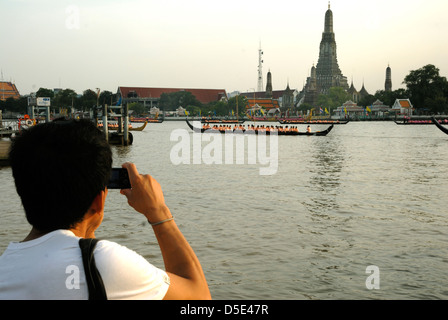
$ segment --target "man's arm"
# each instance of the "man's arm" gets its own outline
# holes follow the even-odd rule
[[[131,183],[132,189],[123,189],[120,192],[127,197],[129,205],[144,215],[153,226],[153,229],[160,247],[164,262],[166,271],[170,277],[170,286],[164,299],[211,299],[209,289],[200,263],[195,253],[177,226],[174,220],[170,220],[159,224],[156,223],[172,218],[171,212],[165,203],[162,190],[160,185],[154,178],[149,175],[140,175],[135,165],[131,163],[125,163],[122,167],[127,169]]]

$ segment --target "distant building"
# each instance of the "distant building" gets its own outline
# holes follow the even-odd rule
[[[154,116],[162,113],[160,109],[156,107],[152,107],[150,110],[150,115],[154,115]]]
[[[247,98],[246,110],[253,109],[257,109],[261,108],[266,111],[270,111],[272,109],[280,109],[279,101],[274,99],[264,98]]]
[[[359,98],[359,94],[357,90],[356,90],[354,86],[353,81],[352,81],[351,85],[348,91],[347,92],[349,95],[351,100],[352,100],[357,103],[360,99]]]
[[[178,116],[183,116],[187,115],[187,113],[186,109],[181,106],[179,106],[176,110]]]
[[[348,88],[347,78],[342,73],[339,67],[337,59],[337,47],[335,38],[335,34],[333,30],[333,14],[330,8],[330,3],[325,16],[325,27],[320,46],[319,60],[316,66],[317,85],[320,92],[326,94],[331,87],[342,87],[347,90]]]
[[[359,90],[359,93],[354,86],[353,81],[350,87],[347,91],[347,93],[350,95],[350,99],[357,103],[361,101],[364,97],[369,96],[369,94],[365,88],[364,84],[364,82],[360,92]]]
[[[267,75],[267,83],[266,90],[265,94],[266,98],[273,98],[273,94],[272,79],[272,75],[270,71],[269,71]]]
[[[282,112],[293,108],[295,99],[298,94],[297,90],[289,88],[289,82],[285,90],[273,90],[272,79],[272,75],[270,70],[267,75],[267,80],[266,91],[255,92],[251,92],[239,93],[240,96],[246,97],[246,99],[257,100],[261,100],[260,105],[267,106],[269,109],[274,108],[280,108]],[[247,106],[252,105],[255,105],[248,102]],[[257,104],[257,102],[254,103]]]
[[[292,110],[292,109],[294,106],[294,90],[290,89],[289,84],[288,82],[287,88],[284,91],[281,100],[281,110],[283,111]]]
[[[121,98],[122,103],[126,103],[137,102],[142,104],[146,107],[158,107],[160,98],[163,93],[169,94],[170,93],[184,91],[189,92],[196,97],[197,100],[203,104],[224,100],[227,100],[226,89],[190,89],[168,88],[139,87],[124,87],[120,86],[117,91],[117,95],[119,102]]]
[[[397,99],[392,107],[392,111],[395,111],[396,113],[408,116],[412,116],[413,112],[413,106],[410,100],[408,99]]]
[[[392,80],[391,69],[389,65],[386,70],[386,74],[385,89],[386,92],[391,92],[392,90]]]
[[[372,114],[376,116],[382,116],[387,112],[391,111],[391,107],[389,106],[384,105],[383,101],[377,100],[372,104],[371,108]]]
[[[14,83],[8,82],[0,81],[0,100],[2,101],[6,101],[6,99],[11,98],[17,99],[21,97],[20,96],[19,92],[16,87]]]
[[[329,3],[328,9],[325,15],[325,25],[320,46],[319,59],[316,67],[312,66],[310,77],[307,78],[307,82],[305,86],[301,101],[312,106],[316,106],[319,94],[328,94],[330,88],[335,87],[341,87],[348,91],[349,88],[347,79],[342,73],[339,67],[337,59],[337,48],[333,26],[333,15]]]
[[[354,118],[365,115],[366,111],[364,107],[358,106],[356,102],[350,100],[346,102],[341,106],[336,109],[335,114],[339,116],[341,118],[347,118],[349,117]]]
[[[304,96],[302,101],[306,104],[308,104],[312,106],[316,106],[317,104],[318,97],[319,93],[319,89],[317,85],[317,80],[316,67],[313,65],[311,69],[310,77],[307,80],[306,87],[305,85],[304,92]]]

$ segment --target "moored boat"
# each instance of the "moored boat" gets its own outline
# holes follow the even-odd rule
[[[148,123],[160,123],[164,122],[163,118],[150,118],[148,117],[144,118],[130,117],[130,122],[141,123],[147,122]]]
[[[145,121],[143,125],[139,127],[134,127],[131,125],[129,125],[129,131],[143,131],[145,128],[147,124],[147,121]],[[108,130],[117,131],[118,129],[118,124],[113,124],[109,123],[108,126]],[[104,124],[100,123],[99,122],[98,126],[100,129],[104,126],[102,125]]]

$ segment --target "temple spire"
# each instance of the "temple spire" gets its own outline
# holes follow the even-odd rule
[[[388,64],[388,66],[386,70],[386,74],[385,91],[387,92],[391,92],[392,90],[392,78],[390,64]]]
[[[330,2],[328,7],[328,9],[325,16],[325,28],[324,33],[333,33],[333,14],[330,8]]]
[[[266,98],[271,98],[273,97],[272,76],[270,69],[269,70],[267,76],[267,84],[265,94]]]

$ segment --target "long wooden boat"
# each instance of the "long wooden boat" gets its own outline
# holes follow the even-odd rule
[[[164,121],[164,119],[162,118],[139,118],[131,117],[130,120],[130,122],[141,123],[147,122],[150,123],[163,123]]]
[[[443,126],[438,120],[433,117],[432,119],[431,119],[434,124],[443,132],[446,134],[448,134],[448,128]]]
[[[304,124],[308,125],[311,124],[315,125],[319,124],[321,125],[325,124],[332,125],[344,125],[350,122],[349,120],[339,121],[341,120],[279,120],[277,121],[281,124]]]
[[[241,124],[245,123],[245,121],[244,119],[240,120],[232,119],[234,120],[216,119],[201,119],[201,123],[218,124]]]
[[[331,132],[334,127],[333,123],[332,125],[325,130],[321,131],[312,132],[280,131],[275,131],[275,134],[282,136],[326,136]],[[219,133],[224,134],[228,132],[232,132],[238,134],[258,134],[260,130],[233,130],[235,131],[221,130],[207,129],[194,127],[187,119],[186,121],[191,130],[195,132],[206,133]],[[261,131],[267,135],[270,135],[270,131]]]
[[[143,125],[139,127],[134,127],[130,126],[129,129],[129,131],[143,131],[145,128],[148,122],[146,120]],[[118,129],[118,126],[113,125],[109,124],[108,126],[108,130],[115,131],[119,130]],[[102,124],[98,126],[100,127],[98,128],[102,128]]]
[[[431,119],[407,119],[405,120],[394,120],[394,122],[398,125],[433,125],[433,120]],[[444,119],[445,120],[440,120],[438,121],[442,121],[447,124],[448,124],[448,120]]]

